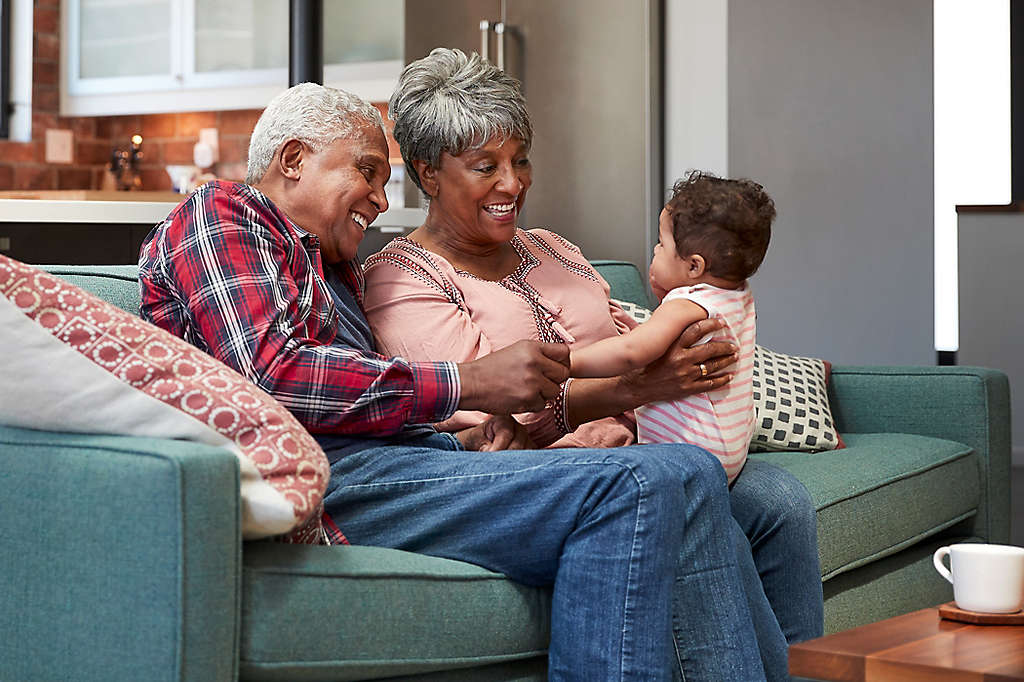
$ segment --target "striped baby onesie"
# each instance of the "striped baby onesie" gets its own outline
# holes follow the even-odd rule
[[[725,387],[676,401],[649,404],[636,409],[639,443],[684,442],[698,446],[714,454],[722,463],[730,483],[736,478],[745,463],[755,421],[752,384],[755,338],[755,306],[749,283],[744,283],[739,289],[731,290],[704,284],[673,289],[663,300],[688,299],[703,307],[710,317],[722,317],[728,326],[714,335],[701,341],[728,340],[739,346],[739,357],[734,369],[734,379]]]

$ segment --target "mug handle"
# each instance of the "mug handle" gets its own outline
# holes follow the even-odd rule
[[[948,582],[953,583],[953,579],[950,571],[944,565],[943,559],[950,554],[950,546],[944,546],[937,549],[933,555],[933,564],[935,568]]]

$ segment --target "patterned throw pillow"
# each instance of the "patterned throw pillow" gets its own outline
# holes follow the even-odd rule
[[[635,320],[639,323],[643,323],[651,317],[651,310],[631,302],[622,300],[611,299],[612,303],[617,305]]]
[[[322,449],[285,408],[245,378],[188,343],[53,276],[0,255],[0,374],[6,387],[0,399],[0,423],[40,430],[141,436],[187,440],[224,448],[238,457],[241,473],[242,532],[245,539],[278,536],[290,542],[321,543],[325,538],[321,523],[323,495],[330,469]]]
[[[815,452],[845,447],[834,425],[827,394],[830,363],[820,359],[784,355],[756,345],[753,384],[756,421],[750,451],[798,451]],[[640,324],[650,318],[651,311],[632,302],[612,300]]]
[[[755,345],[753,385],[756,422],[750,450],[755,451],[799,451],[814,452],[842,448],[843,444],[834,425],[827,394],[830,364],[820,359],[786,355]]]

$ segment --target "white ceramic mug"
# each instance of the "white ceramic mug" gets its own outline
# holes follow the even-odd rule
[[[970,611],[989,613],[1014,613],[1024,608],[1024,548],[1006,545],[962,543],[939,548],[933,555],[933,563],[937,571],[953,585],[955,602],[959,608]],[[946,569],[943,559],[946,555],[950,556],[950,570]]]

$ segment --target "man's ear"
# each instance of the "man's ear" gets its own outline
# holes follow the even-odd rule
[[[421,185],[425,193],[432,198],[436,197],[438,192],[437,169],[432,166],[426,160],[413,160],[413,167],[419,177]]]
[[[705,273],[707,265],[705,259],[700,254],[691,254],[686,260],[686,273],[689,278],[696,279],[700,277]]]
[[[276,160],[279,169],[281,173],[285,178],[293,180],[299,180],[301,176],[303,162],[308,149],[301,141],[292,139],[283,144],[278,153]]]

